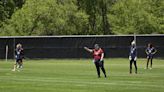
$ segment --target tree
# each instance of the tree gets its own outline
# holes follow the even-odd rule
[[[162,23],[163,17],[162,12],[164,7],[163,2],[163,0],[118,0],[118,2],[113,5],[111,11],[112,12],[108,15],[110,22],[111,20],[112,25],[112,29],[115,34],[131,34],[135,33],[142,34],[161,33],[163,33]]]
[[[77,0],[77,4],[79,8],[79,9],[84,10],[85,10],[85,11],[89,16],[88,20],[89,24],[88,26],[89,32],[89,34],[109,34],[113,33],[111,32],[109,23],[107,15],[108,11],[108,6],[109,2],[106,2],[109,0]]]
[[[132,34],[134,33],[141,34],[164,33],[164,13],[163,15],[164,9],[164,0],[0,0],[0,35],[91,35],[93,34],[97,35],[120,34]]]
[[[8,21],[8,19],[10,19],[12,15],[16,10],[21,8],[23,5],[25,1],[26,0],[0,0],[0,29],[2,27],[4,23]]]
[[[66,34],[64,35],[71,34],[80,34],[84,33],[86,32],[82,32],[86,30],[87,20],[88,16],[84,13],[80,11],[77,10],[76,1],[74,0],[27,0],[25,4],[22,8],[22,9],[16,11],[12,18],[9,22],[4,25],[4,30],[2,33],[5,35],[57,35]]]

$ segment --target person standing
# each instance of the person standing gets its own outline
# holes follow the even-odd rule
[[[16,71],[16,67],[17,68],[19,69],[23,67],[23,60],[24,56],[22,55],[24,55],[22,45],[20,43],[16,45],[15,53],[15,57],[16,61],[14,65],[14,67],[12,71]],[[19,71],[19,70],[18,69],[18,71]]]
[[[106,72],[104,66],[104,51],[100,48],[98,44],[95,44],[94,47],[94,49],[90,49],[86,47],[84,47],[85,50],[93,54],[93,60],[96,67],[98,78],[100,78],[100,67],[101,69],[104,74],[105,78],[107,77],[106,74]]]
[[[147,61],[146,68],[144,69],[148,69],[149,62],[150,60],[150,69],[152,69],[153,59],[153,57],[157,51],[153,46],[151,43],[149,43],[145,51],[147,55]]]
[[[137,51],[135,42],[134,40],[131,44],[129,56],[130,64],[130,74],[132,74],[132,64],[134,63],[135,68],[135,72],[137,75]]]

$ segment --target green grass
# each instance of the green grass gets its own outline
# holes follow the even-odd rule
[[[10,62],[13,60],[11,60],[8,62],[1,60],[0,65],[0,92],[164,92],[164,60],[156,59],[154,60],[153,69],[151,70],[146,70],[144,69],[146,61],[145,59],[139,59],[137,63],[138,65],[138,75],[134,74],[130,75],[129,72],[129,61],[126,59],[106,59],[105,62],[105,66],[108,76],[107,80],[102,76],[101,78],[97,78],[95,67],[91,60],[89,59],[74,60],[72,59],[62,59],[60,60],[25,60],[23,70],[19,72],[18,71],[14,72],[11,71],[14,62]],[[133,73],[134,71],[134,66],[133,68]]]

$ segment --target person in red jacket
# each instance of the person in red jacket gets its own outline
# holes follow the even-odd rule
[[[104,66],[104,59],[103,61],[104,57],[104,51],[100,48],[98,44],[95,44],[94,47],[94,49],[90,49],[86,47],[84,47],[85,50],[93,54],[93,60],[96,67],[97,71],[98,78],[100,78],[100,67],[101,69],[104,74],[105,78],[107,77],[106,74],[106,72]]]

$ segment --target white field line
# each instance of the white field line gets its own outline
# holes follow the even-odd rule
[[[112,82],[108,81],[110,82],[94,82],[92,81],[88,82],[81,80],[65,80],[57,78],[56,80],[55,78],[49,79],[42,79],[36,78],[38,79],[34,78],[36,79],[33,78],[29,79],[31,78],[26,79],[28,78],[23,79],[17,78],[18,79],[13,78],[9,78],[10,80],[19,81],[38,82],[43,82],[58,83],[63,83],[63,85],[66,85],[66,83],[72,84],[83,85],[81,84],[86,85],[110,85],[119,86],[117,85],[121,86],[125,86],[126,84],[126,86],[145,87],[160,88],[164,88],[164,85],[157,85],[151,84],[153,82],[145,82],[150,84],[144,84],[142,81],[122,81],[116,82],[110,81]],[[2,80],[4,80],[4,78],[0,78]]]

